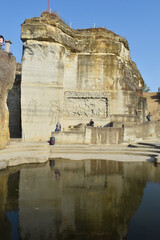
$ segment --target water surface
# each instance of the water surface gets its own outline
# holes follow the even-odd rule
[[[159,225],[160,221],[160,166],[155,166],[151,163],[125,163],[112,161],[98,160],[72,161],[57,159],[42,165],[30,165],[8,169],[0,172],[0,240],[18,239],[31,240],[49,240],[90,239],[99,240],[103,239],[114,240],[120,240],[125,239],[130,240],[134,239],[139,240],[160,240],[160,229]]]

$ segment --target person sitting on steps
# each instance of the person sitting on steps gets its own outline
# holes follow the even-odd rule
[[[58,122],[57,122],[55,131],[61,131],[61,124]]]
[[[91,119],[89,123],[89,126],[94,127],[94,121]]]

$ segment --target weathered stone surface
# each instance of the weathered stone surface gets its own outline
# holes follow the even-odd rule
[[[160,126],[160,121],[153,121],[149,122],[146,122],[142,124],[134,125],[128,125],[124,126],[124,142],[136,142],[149,139],[160,139],[160,130],[159,132]]]
[[[6,169],[7,165],[6,162],[2,161],[0,163],[0,170]]]
[[[151,115],[152,113],[151,120],[155,121],[156,120],[160,121],[160,92],[145,92],[144,95],[147,99],[147,104],[148,114],[150,111]]]
[[[133,115],[138,115],[138,121],[143,121],[145,117],[145,102],[140,90],[144,83],[142,77],[135,64],[131,59],[128,43],[125,39],[104,28],[76,30],[70,28],[54,14],[44,13],[38,18],[26,19],[22,25],[21,36],[23,42],[24,48],[22,64],[22,119],[23,139],[32,141],[37,140],[45,140],[49,138],[51,131],[55,130],[55,125],[57,121],[61,122],[63,128],[81,123],[87,123],[92,118],[95,122],[95,126],[103,126],[112,121],[112,115],[121,114],[125,116]],[[138,109],[143,110],[138,114]]]
[[[0,104],[0,148],[4,148],[6,145],[9,139],[9,126],[8,128],[9,121],[9,117],[7,105],[6,103],[9,89],[11,89],[13,85],[15,75],[16,61],[14,57],[9,53],[6,52],[2,50],[0,50],[0,57],[1,61],[0,68],[0,99],[1,97]]]
[[[75,130],[75,128],[70,128],[66,131],[60,132],[52,132],[52,137],[55,137],[55,144],[111,144],[109,145],[115,144],[139,142],[140,141],[158,139],[160,138],[160,134],[159,130],[160,126],[160,121],[151,121],[153,122],[148,122],[137,124],[131,124],[125,123],[123,127],[121,125],[115,124],[114,127],[95,127],[97,128],[91,127],[85,127],[85,129],[80,128],[80,129]]]

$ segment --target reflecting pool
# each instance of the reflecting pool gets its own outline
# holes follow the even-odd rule
[[[128,163],[100,160],[94,160],[76,161],[56,159],[45,164],[39,165],[29,165],[12,168],[0,172],[0,239],[3,240],[65,240],[82,240],[86,240],[90,239],[97,240],[121,240],[125,239],[130,240],[160,240],[160,165],[155,166],[153,163]]]

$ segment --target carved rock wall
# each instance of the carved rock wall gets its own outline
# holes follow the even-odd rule
[[[89,122],[92,117],[95,121],[95,125],[103,126],[111,121],[110,115],[121,114],[128,115],[135,114],[135,110],[138,109],[138,102],[139,96],[137,91],[143,84],[143,80],[135,64],[131,61],[128,42],[123,38],[104,28],[76,30],[69,28],[63,21],[53,14],[44,13],[38,18],[26,19],[22,25],[21,36],[24,47],[22,65],[22,131],[24,140],[46,140],[54,129],[57,121],[61,122],[63,128],[76,124]]]
[[[6,145],[10,137],[9,130],[9,115],[7,106],[6,102],[7,102],[8,91],[12,88],[15,76],[16,60],[11,54],[6,52],[2,50],[0,50],[0,57],[1,61],[0,68],[0,99],[1,97],[0,104],[0,148],[4,148]]]

